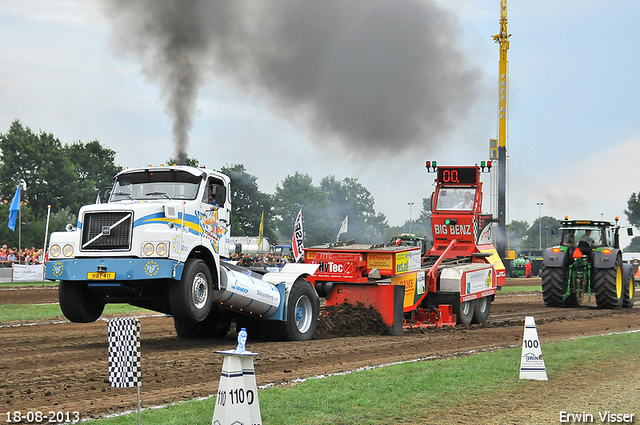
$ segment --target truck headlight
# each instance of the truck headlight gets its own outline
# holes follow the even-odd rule
[[[61,253],[61,249],[59,245],[55,244],[50,247],[49,255],[53,257],[57,257],[60,256]]]
[[[167,253],[168,248],[166,243],[160,242],[156,247],[156,251],[159,256],[165,256]]]
[[[143,247],[143,253],[145,256],[149,256],[153,255],[154,251],[154,247],[152,243],[146,243]]]
[[[74,251],[74,249],[72,245],[68,244],[64,246],[62,251],[64,256],[66,257],[70,257],[73,255]]]

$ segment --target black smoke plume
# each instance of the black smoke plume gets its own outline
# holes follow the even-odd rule
[[[145,75],[160,84],[163,98],[174,121],[174,136],[179,158],[186,158],[187,143],[199,89],[212,74],[228,83],[230,87],[267,100],[276,112],[303,125],[312,131],[314,140],[336,140],[353,152],[399,153],[420,145],[435,144],[462,119],[475,100],[479,71],[467,63],[460,49],[456,47],[457,33],[454,16],[439,7],[434,0],[285,0],[269,1],[247,0],[220,1],[194,0],[105,0],[117,45],[139,56]]]

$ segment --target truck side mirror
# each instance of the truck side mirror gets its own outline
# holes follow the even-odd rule
[[[633,236],[633,228],[629,227],[628,229],[627,227],[627,232],[628,236]]]
[[[237,254],[241,254],[242,252],[242,244],[240,243],[236,243],[235,246],[235,253]]]
[[[99,195],[98,193],[100,203],[107,203],[109,199],[112,189],[112,187],[104,187],[99,190]]]
[[[226,199],[226,187],[222,185],[220,185],[216,187],[215,200],[216,204],[221,207],[223,207],[225,203]]]

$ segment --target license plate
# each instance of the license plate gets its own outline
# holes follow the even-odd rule
[[[116,272],[90,272],[88,273],[87,274],[87,279],[90,280],[114,280],[116,276]]]

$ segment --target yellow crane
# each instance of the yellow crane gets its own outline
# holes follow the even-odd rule
[[[499,70],[500,74],[499,83],[499,95],[498,110],[499,114],[498,129],[498,147],[506,147],[507,89],[507,66],[508,62],[507,57],[507,52],[509,48],[509,34],[507,34],[507,0],[501,0],[500,34],[493,36],[494,41],[500,45],[500,51]]]
[[[498,115],[498,135],[497,146],[490,146],[491,154],[491,159],[497,160],[498,164],[498,194],[497,198],[498,232],[496,243],[497,252],[504,259],[508,250],[506,232],[506,179],[507,157],[507,105],[508,99],[507,52],[509,48],[509,40],[510,34],[507,33],[507,0],[501,0],[500,15],[500,33],[492,37],[500,46],[499,76]]]

